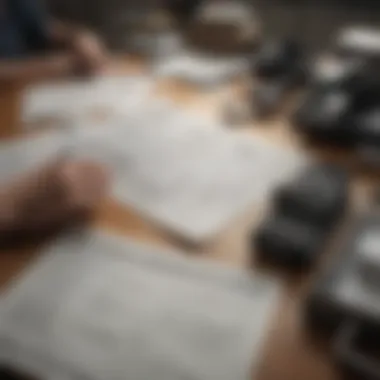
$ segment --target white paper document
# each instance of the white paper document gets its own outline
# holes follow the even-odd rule
[[[93,113],[99,113],[113,115],[128,112],[129,108],[133,108],[146,98],[148,97],[152,88],[152,81],[148,78],[144,76],[111,76],[109,77],[99,77],[91,79],[87,79],[61,82],[55,82],[30,87],[26,89],[23,102],[22,113],[22,120],[26,123],[32,123],[49,119],[61,121],[69,121],[77,119],[83,121],[90,119]]]
[[[280,283],[265,276],[232,269],[212,263],[194,261],[174,252],[167,252],[100,232],[86,231],[74,236],[63,237],[46,249],[40,259],[3,294],[0,303],[0,364],[10,365],[42,379],[93,380],[175,380],[182,379],[205,380],[249,380],[260,361],[263,341],[270,326],[280,292]]]
[[[183,51],[177,55],[162,59],[157,62],[154,68],[154,72],[157,77],[166,77],[178,79],[199,86],[213,86],[223,84],[229,81],[235,77],[244,73],[248,70],[249,62],[244,58],[225,58],[209,57],[187,51]]]
[[[249,207],[253,209],[266,200],[272,190],[307,164],[303,156],[290,150],[280,148],[254,137],[225,129],[202,118],[178,109],[168,102],[156,101],[134,110],[117,121],[100,126],[83,125],[79,128],[68,129],[52,135],[19,142],[9,147],[0,148],[0,181],[6,182],[11,174],[14,176],[54,158],[54,151],[58,155],[64,153],[66,157],[91,159],[107,166],[113,179],[112,193],[116,199],[127,206],[131,206],[169,231],[193,242],[202,242],[213,237],[227,226],[229,222]]]
[[[215,128],[202,120],[188,116],[181,112],[169,112],[158,105],[144,113],[137,113],[106,132],[101,130],[74,139],[78,146],[72,150],[80,156],[90,157],[105,163],[113,169],[115,181],[113,191],[114,195],[120,202],[133,207],[175,234],[194,242],[200,242],[212,238],[248,207],[253,208],[266,200],[274,188],[294,175],[307,163],[304,157],[290,150],[280,148],[248,135],[243,135],[219,128]]]

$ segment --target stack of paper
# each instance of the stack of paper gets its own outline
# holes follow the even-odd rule
[[[279,284],[268,278],[257,275],[251,277],[243,272],[205,263],[198,263],[170,252],[161,252],[155,248],[130,242],[102,233],[88,231],[75,237],[71,236],[63,238],[47,249],[42,257],[1,299],[0,324],[0,364],[10,365],[42,379],[143,380],[151,379],[164,380],[190,379],[197,380],[248,380],[260,359],[263,340],[271,322],[279,290]]]

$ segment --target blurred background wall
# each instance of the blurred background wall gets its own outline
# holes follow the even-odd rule
[[[374,0],[256,0],[258,11],[264,22],[267,34],[276,36],[282,34],[289,35],[313,47],[319,48],[323,48],[331,36],[340,28],[352,24],[363,24],[380,27],[380,1]]]
[[[380,0],[251,0],[250,2],[255,5],[265,27],[265,34],[271,36],[286,35],[297,39],[307,44],[313,48],[323,48],[331,35],[339,28],[353,23],[358,24],[366,24],[380,27]],[[47,0],[53,12],[59,17],[88,25],[104,35],[111,45],[117,46],[122,43],[123,35],[128,32],[125,23],[126,9],[136,9],[149,8],[159,4],[161,0]]]

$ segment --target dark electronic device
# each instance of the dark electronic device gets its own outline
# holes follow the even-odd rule
[[[350,113],[352,101],[351,95],[347,92],[339,89],[335,90],[323,89],[319,91],[312,90],[306,97],[294,116],[293,121],[297,130],[311,137],[319,140],[343,144],[352,142],[352,132],[348,121]]]
[[[260,79],[260,83],[255,88],[252,95],[253,99],[253,106],[256,111],[257,116],[266,116],[276,110],[283,100],[288,91],[304,83],[305,77],[305,71],[303,68],[303,55],[300,46],[292,41],[275,41],[263,45],[256,57],[253,67],[253,73]]]
[[[371,110],[373,106],[380,105],[380,86],[376,83],[367,83],[364,80],[356,85],[347,86],[351,90],[345,90],[343,85],[319,89],[312,89],[304,101],[294,115],[294,121],[296,128],[302,132],[319,139],[339,143],[343,145],[357,142],[356,140],[358,129],[353,121],[356,120],[359,115]]]
[[[374,354],[380,345],[380,211],[375,211],[356,220],[347,234],[347,238],[334,263],[326,272],[321,275],[313,286],[306,301],[305,316],[307,325],[319,334],[323,332],[328,334],[332,339],[333,348],[337,358],[343,367],[363,379],[380,379],[380,364]]]
[[[304,101],[294,115],[294,123],[299,131],[311,137],[342,145],[356,144],[355,129],[357,129],[353,121],[357,119],[357,116],[364,113],[380,104],[380,84],[376,68],[373,63],[362,59],[335,59],[329,68],[320,69],[314,74],[309,91]]]
[[[363,144],[367,144],[371,145],[372,144],[380,146],[380,103],[379,107],[371,110],[358,117],[356,123],[356,138],[360,140],[358,141]]]
[[[356,81],[351,85],[352,89],[351,88],[350,92],[353,98],[353,111],[358,114],[371,110],[372,108],[380,105],[380,82],[377,76],[370,71],[368,71],[367,74],[363,74],[363,77]]]
[[[311,264],[315,259],[323,243],[324,237],[322,232],[318,228],[308,225],[301,221],[280,215],[277,215],[265,222],[254,237],[254,245],[262,259],[268,262],[278,264],[285,267],[296,268],[302,268]]]
[[[302,58],[302,52],[299,45],[292,41],[275,41],[263,44],[256,57],[253,68],[254,74],[258,76],[259,78],[270,79],[283,77],[294,71],[294,67],[298,65]]]
[[[348,176],[346,171],[339,167],[331,165],[321,165],[308,169],[298,178],[290,184],[280,189],[277,193],[274,200],[274,207],[277,213],[295,218],[308,224],[320,226],[326,229],[337,223],[344,213],[348,199]]]
[[[361,159],[367,166],[376,168],[380,167],[380,104],[379,107],[373,109],[357,117],[355,124],[355,131],[356,151]]]
[[[303,174],[292,183],[279,189],[274,197],[273,216],[263,224],[257,233],[252,236],[253,243],[262,259],[286,267],[295,269],[310,267],[322,252],[326,239],[330,236],[330,231],[342,217],[345,211],[348,200],[348,175],[342,168],[332,165],[319,165],[307,169]]]
[[[357,118],[356,137],[359,139],[361,143],[368,144],[374,144],[380,146],[380,103],[379,107],[371,110],[362,115]]]

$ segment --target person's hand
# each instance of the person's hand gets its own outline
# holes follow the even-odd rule
[[[88,32],[80,32],[76,37],[74,41],[74,54],[78,64],[78,70],[83,73],[88,74],[95,74],[103,70],[107,63],[107,54],[106,50],[99,39],[94,35]]]
[[[90,214],[107,194],[109,183],[108,172],[101,166],[92,162],[82,161],[64,161],[54,163],[22,178],[7,188],[3,188],[0,194],[0,217],[3,233],[7,231],[30,235],[44,233],[78,221]]]

